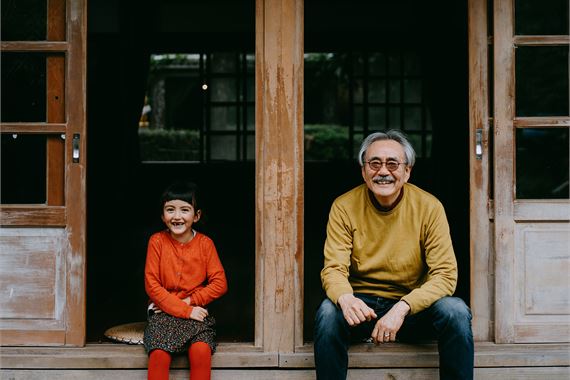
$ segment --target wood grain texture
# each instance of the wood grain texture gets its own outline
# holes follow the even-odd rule
[[[70,46],[67,57],[66,86],[68,98],[73,100],[73,106],[66,106],[66,118],[68,122],[68,130],[66,142],[65,201],[67,213],[68,254],[66,258],[67,278],[67,289],[66,320],[67,324],[66,345],[81,346],[85,345],[86,303],[85,299],[86,287],[86,156],[86,137],[86,53],[87,7],[86,0],[67,0],[66,5],[66,16],[67,38]],[[77,164],[72,162],[72,137],[75,133],[80,135],[80,160]]]
[[[513,271],[514,257],[513,205],[514,197],[514,144],[515,140],[513,122],[515,116],[514,105],[515,86],[513,29],[514,17],[513,11],[514,7],[513,0],[498,0],[493,2],[494,38],[494,128],[494,181],[495,261],[495,341],[499,343],[514,343],[514,330],[512,322],[514,317],[514,275]]]
[[[487,26],[487,6],[485,1],[469,0],[468,6],[469,84],[469,142],[470,190],[470,234],[471,308],[473,315],[473,332],[475,341],[489,341],[492,337],[490,328],[493,317],[493,278],[489,267],[493,253],[490,238],[490,219],[485,206],[489,203],[489,154],[493,154],[489,150],[489,94]],[[476,159],[476,133],[478,129],[482,135],[481,159]]]
[[[268,352],[290,352],[302,342],[303,222],[303,20],[303,0],[257,0],[256,5],[256,283],[256,324],[255,343]]]

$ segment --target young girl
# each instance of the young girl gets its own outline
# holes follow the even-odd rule
[[[148,380],[168,379],[172,353],[188,351],[191,379],[196,380],[210,379],[211,365],[211,356],[215,351],[215,321],[206,308],[209,303],[226,293],[227,287],[225,273],[212,240],[191,228],[200,219],[201,213],[196,194],[198,189],[194,183],[175,183],[166,189],[161,198],[162,212],[162,220],[168,229],[152,235],[149,241],[145,269],[145,289],[150,299],[148,323],[144,335],[145,349],[149,352],[148,373]]]

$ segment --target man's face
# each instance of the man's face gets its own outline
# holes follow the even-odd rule
[[[397,198],[404,184],[408,181],[412,169],[406,163],[405,154],[402,145],[393,140],[381,140],[375,142],[367,149],[364,159],[364,165],[362,168],[362,175],[365,182],[380,204],[385,207],[391,207]],[[385,163],[391,163],[393,162],[400,163],[395,170],[390,171]],[[370,166],[375,166],[378,162],[382,162],[380,169],[375,169]]]

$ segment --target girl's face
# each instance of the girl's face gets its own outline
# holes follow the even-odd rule
[[[163,207],[162,220],[169,230],[172,237],[182,243],[190,241],[193,235],[192,225],[200,219],[200,210],[196,211],[192,205],[182,200],[172,200],[166,202]]]

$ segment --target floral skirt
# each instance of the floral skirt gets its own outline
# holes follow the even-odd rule
[[[190,319],[181,319],[163,312],[153,314],[149,316],[147,325],[144,332],[144,345],[148,353],[155,349],[160,349],[170,353],[186,352],[191,344],[198,342],[204,342],[209,345],[213,354],[216,349],[215,334],[215,319],[211,316],[207,316],[203,322]]]

